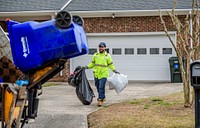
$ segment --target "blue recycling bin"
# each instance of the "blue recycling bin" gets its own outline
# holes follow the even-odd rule
[[[24,22],[22,23],[10,20],[7,21],[8,29],[9,36],[10,40],[11,49],[13,57],[14,64],[24,73],[26,73],[37,68],[42,66],[45,63],[59,58],[60,59],[67,59],[78,56],[89,53],[88,52],[88,45],[86,35],[84,31],[83,27],[73,22],[70,25],[67,29],[63,29],[56,26],[55,23],[55,19],[52,20],[43,22],[30,21]]]

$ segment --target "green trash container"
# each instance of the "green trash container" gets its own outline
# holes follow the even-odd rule
[[[178,59],[178,57],[170,57],[169,59],[170,69],[171,83],[182,83],[181,73],[180,69],[180,65]]]

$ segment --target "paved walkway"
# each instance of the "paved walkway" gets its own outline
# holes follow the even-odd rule
[[[87,122],[87,115],[90,113],[99,109],[100,108],[95,105],[97,104],[96,99],[98,97],[95,97],[91,105],[87,106],[82,104],[77,97],[75,92],[75,88],[65,83],[59,83],[60,85],[59,86],[55,86],[47,87],[43,88],[43,93],[40,97],[38,117],[36,119],[34,123],[28,124],[25,125],[25,128],[86,128],[88,127]],[[182,84],[178,83],[146,83],[130,82],[128,86],[127,86],[118,96],[114,90],[109,90],[107,85],[106,88],[106,92],[107,100],[105,105],[108,105],[112,103],[116,103],[121,101],[130,100],[137,98],[145,98],[151,96],[157,96],[166,95],[171,93],[178,92],[182,90]],[[95,86],[94,88],[94,83],[91,82],[91,86],[93,89],[95,93],[96,96],[97,94]]]

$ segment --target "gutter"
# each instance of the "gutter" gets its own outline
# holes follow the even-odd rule
[[[138,16],[159,16],[159,10],[106,10],[102,11],[68,11],[73,15],[79,15],[84,18],[97,17],[111,17],[114,13],[115,17],[121,17]],[[50,16],[54,17],[58,11],[59,10],[48,10],[44,11],[28,11],[10,12],[0,12],[0,16],[3,17],[8,17],[17,16],[15,17],[22,16]],[[190,9],[176,9],[175,12],[178,15],[186,15],[190,13],[188,12],[192,10]],[[162,9],[161,12],[163,15],[167,15],[166,12],[166,11],[170,11],[173,9]],[[62,10],[66,8],[70,3],[73,0],[69,0],[60,10]]]
[[[75,15],[79,15],[84,18],[97,17],[112,17],[113,14],[116,17],[121,17],[138,16],[159,16],[159,11],[162,11],[160,12],[164,15],[167,15],[166,11],[172,12],[171,11],[173,10],[171,9],[164,9],[160,10],[113,10],[96,11],[71,11],[69,12]],[[188,12],[192,9],[175,9],[175,13],[178,15],[186,15],[190,13]]]
[[[55,11],[57,10],[47,10],[45,11],[27,11],[11,12],[0,12],[0,21],[5,21],[6,18],[11,18],[9,19],[20,21],[24,21],[24,19],[27,20],[45,20],[49,19],[48,20],[55,16]]]
[[[53,14],[58,10],[47,10],[45,11],[25,11],[11,12],[0,12],[0,15],[1,17],[6,16],[42,16],[46,15],[44,16]]]

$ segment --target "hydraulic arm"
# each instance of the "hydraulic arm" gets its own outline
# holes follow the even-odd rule
[[[4,83],[0,84],[0,103],[1,123],[1,127],[4,128],[16,128],[23,127],[26,122],[27,124],[29,119],[35,119],[37,116],[39,101],[38,95],[42,94],[38,91],[42,89],[42,84],[43,84],[54,76],[64,68],[64,65],[66,61],[66,60],[62,59],[56,60],[44,65],[43,67],[35,71],[33,71],[26,75],[24,75],[19,79],[24,80],[28,80],[29,82],[30,83],[25,86],[19,86],[13,83]]]
[[[16,128],[23,127],[25,123],[28,123],[29,119],[35,119],[37,115],[39,103],[39,99],[38,97],[41,93],[42,85],[62,70],[64,69],[65,64],[68,59],[74,57],[89,53],[88,52],[88,47],[87,42],[86,35],[83,29],[83,19],[79,16],[73,16],[69,13],[65,11],[60,11],[57,15],[55,19],[41,23],[36,22],[32,21],[23,23],[21,23],[7,19],[6,22],[8,25],[8,29],[10,41],[10,45],[12,52],[12,56],[15,66],[24,74],[17,78],[17,81],[13,79],[12,81],[5,82],[5,79],[9,77],[16,71],[6,70],[1,74],[1,72],[5,67],[0,65],[0,76],[2,75],[6,75],[2,83],[0,80],[0,112],[1,128]],[[22,85],[16,82],[25,82]],[[4,50],[0,48],[0,53]],[[1,54],[0,57],[4,57]]]

